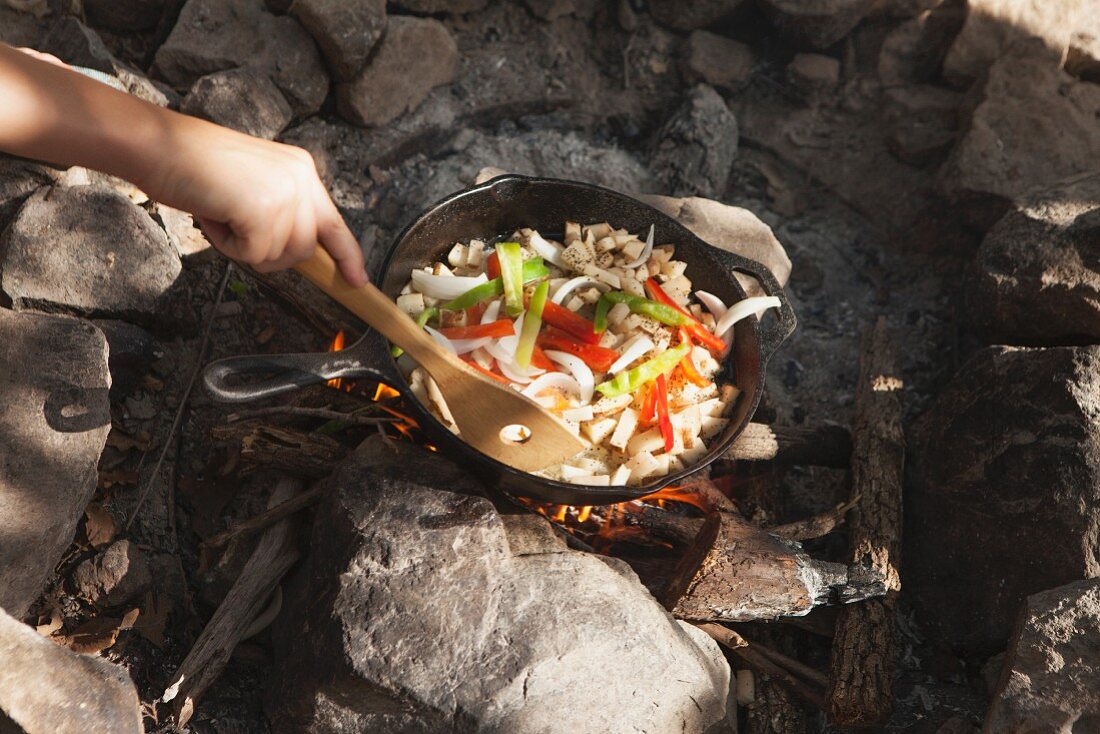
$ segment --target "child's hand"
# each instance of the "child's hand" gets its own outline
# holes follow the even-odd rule
[[[180,136],[170,155],[154,165],[145,183],[150,197],[193,214],[216,247],[231,258],[244,262],[262,273],[283,269],[309,258],[318,242],[328,250],[351,285],[361,285],[367,281],[361,249],[324,188],[310,154],[303,149],[259,139],[196,120],[186,135]]]

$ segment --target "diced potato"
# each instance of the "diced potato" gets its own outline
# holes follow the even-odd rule
[[[575,457],[572,461],[574,466],[587,470],[589,474],[609,473],[610,469],[606,460],[607,452],[602,450],[593,450],[579,457]]]
[[[401,295],[406,295],[415,292],[412,285],[411,281],[404,286],[400,292]]]
[[[627,262],[632,262],[640,256],[644,248],[644,242],[636,239],[632,239],[624,243],[620,251]]]
[[[670,245],[659,245],[654,247],[651,256],[651,261],[656,262],[661,265],[663,265],[671,260],[674,254],[675,250],[674,246]]]
[[[575,408],[573,408],[562,411],[561,416],[566,420],[578,422],[593,421],[594,415],[591,405],[586,405]]]
[[[650,476],[664,476],[668,474],[669,468],[669,460],[670,458],[668,454],[662,454],[654,457],[657,463],[656,468],[651,472]]]
[[[611,272],[597,266],[591,263],[583,266],[583,274],[587,275],[599,281],[607,284],[616,289],[621,289],[621,283],[619,278]]]
[[[435,275],[454,276],[453,272],[442,262],[436,262],[433,266],[431,272]]]
[[[606,474],[596,475],[586,474],[580,476],[567,478],[566,481],[573,484],[596,486],[610,486],[610,476]]]
[[[684,274],[687,266],[685,262],[676,260],[670,260],[661,267],[661,274],[671,279],[677,278]]]
[[[574,293],[570,295],[568,300],[566,303],[566,307],[572,311],[576,312],[586,305],[584,300],[579,296]]]
[[[599,346],[611,349],[616,349],[622,342],[625,338],[610,330],[606,330],[600,337]]]
[[[451,427],[455,426],[455,422],[447,404],[435,381],[430,376],[426,378],[427,393],[432,402],[439,411],[445,422]]]
[[[728,417],[732,410],[741,392],[736,386],[730,385],[722,385],[719,396],[722,404],[721,409],[714,414],[723,417]]]
[[[582,241],[578,240],[567,246],[561,255],[561,259],[572,271],[580,273],[582,272],[587,274],[587,267],[594,267],[595,253],[591,247]]]
[[[594,261],[597,267],[606,269],[612,266],[614,262],[614,257],[612,253],[608,251],[597,252]],[[619,276],[613,276],[617,278]]]
[[[707,439],[721,432],[729,423],[728,419],[712,416],[706,416],[701,419],[700,435],[703,439]]]
[[[573,242],[581,240],[581,224],[574,222],[566,222],[564,233],[564,241],[567,246],[571,245]]]
[[[632,295],[645,297],[646,295],[644,284],[632,276],[624,276],[620,278],[622,290]],[[625,304],[616,304],[620,306]]]
[[[684,464],[679,456],[669,454],[669,466],[668,471],[671,473],[680,471],[684,468]]]
[[[680,461],[686,466],[690,466],[696,463],[703,458],[707,452],[707,448],[703,442],[699,441],[692,447],[685,450],[679,457]]]
[[[599,251],[609,252],[615,249],[617,245],[615,239],[609,236],[597,239],[596,246]]]
[[[396,304],[406,313],[414,317],[423,311],[425,307],[423,294],[418,293],[409,293],[411,294],[399,295],[396,300]]]
[[[467,263],[468,246],[460,243],[454,245],[448,254],[447,261],[452,268],[456,268],[465,267]]]
[[[658,463],[654,456],[647,452],[643,452],[630,458],[625,464],[631,470],[631,481],[639,483],[654,472],[658,468]]]
[[[560,467],[562,478],[567,481],[580,477],[590,476],[591,472],[587,469],[573,466],[568,464],[565,464]]]
[[[630,408],[625,408],[620,415],[618,423],[609,441],[610,445],[621,450],[625,450],[629,441],[633,434],[638,424],[638,413]],[[624,396],[630,401],[630,395]]]
[[[637,434],[628,442],[626,451],[630,455],[635,455],[645,451],[652,453],[663,450],[664,440],[660,431],[657,427],[643,433]]]
[[[595,247],[596,236],[592,229],[590,228],[584,230],[582,241],[594,251]]]
[[[609,325],[615,326],[619,325],[622,321],[630,315],[630,308],[624,303],[615,303],[609,310],[607,314],[607,320]]]
[[[682,275],[663,282],[661,286],[665,293],[677,303],[682,306],[686,305],[690,297],[692,286],[691,281],[684,276]]]
[[[601,419],[589,421],[582,424],[582,431],[593,444],[602,444],[605,440],[616,428],[618,421],[614,418],[601,418]]]
[[[702,307],[697,303],[693,303],[687,308],[691,314],[696,320],[700,320],[702,315],[703,311]]]
[[[473,269],[480,269],[484,256],[485,243],[481,240],[473,239],[469,244],[467,252],[466,263],[467,267]]]
[[[662,264],[657,262],[651,258],[645,266],[647,271],[646,277],[650,277],[658,275]]]
[[[722,399],[719,397],[711,398],[699,403],[694,407],[698,410],[699,415],[712,416],[721,416],[724,406]]]
[[[638,328],[650,335],[655,335],[664,328],[662,324],[651,317],[635,314],[638,318]]]
[[[595,224],[590,225],[586,228],[588,234],[589,232],[594,239],[601,239],[610,235],[612,231],[610,224],[606,222]]]
[[[610,484],[613,486],[625,486],[629,481],[631,474],[631,469],[624,464],[619,466],[611,476],[611,480]]]
[[[585,304],[592,305],[598,301],[602,294],[598,288],[592,287],[582,289],[577,293]]]
[[[640,315],[631,313],[621,320],[616,326],[619,333],[635,333],[641,329],[642,317]]]

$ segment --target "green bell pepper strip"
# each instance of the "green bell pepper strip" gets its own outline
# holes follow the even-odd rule
[[[547,300],[549,284],[547,281],[543,281],[536,287],[526,314],[514,357],[515,364],[526,370],[530,365],[537,337],[541,326],[544,307]]]
[[[499,259],[505,302],[505,311],[509,316],[516,317],[522,313],[524,308],[522,267],[523,263],[521,247],[519,243],[505,242],[497,245],[496,250]]]
[[[663,324],[677,326],[687,323],[689,317],[667,305],[638,296],[622,292],[612,291],[602,295],[600,301],[606,300],[610,303],[624,303],[630,308],[631,312],[650,317]],[[601,331],[597,323],[597,332]]]
[[[632,394],[646,383],[672,371],[692,347],[687,344],[682,344],[676,347],[667,349],[659,355],[636,367],[618,373],[610,380],[595,386],[596,390],[606,397],[615,397],[626,394]]]
[[[415,319],[417,326],[423,328],[433,318],[437,317],[439,313],[439,309],[435,307],[431,307],[420,312]],[[401,348],[395,345],[391,347],[391,354],[395,359],[400,357],[405,351]]]
[[[595,333],[601,334],[607,329],[607,315],[612,305],[612,301],[601,296],[596,305],[593,324]]]
[[[499,277],[471,289],[457,298],[441,305],[442,309],[455,311],[470,308],[485,300],[499,296],[504,292],[503,278]],[[549,271],[541,258],[536,257],[523,262],[522,271],[524,283],[529,282],[549,275]]]

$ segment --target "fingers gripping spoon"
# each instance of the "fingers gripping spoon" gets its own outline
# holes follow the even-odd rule
[[[587,446],[557,419],[535,402],[506,386],[491,380],[465,365],[459,358],[445,349],[420,328],[392,301],[371,283],[358,288],[352,286],[345,280],[331,256],[319,246],[311,258],[294,267],[301,275],[409,354],[435,381],[458,427],[462,439],[479,451],[503,463],[528,472],[559,464],[583,450]]]

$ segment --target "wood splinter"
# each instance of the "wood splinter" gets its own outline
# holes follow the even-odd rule
[[[176,718],[176,727],[182,729],[193,715],[196,702],[221,673],[238,643],[247,636],[253,623],[262,612],[276,586],[299,557],[292,518],[286,518],[266,530],[235,582],[173,677],[161,700],[170,706]],[[283,479],[278,482],[269,501],[269,507],[281,505],[292,499],[301,489],[301,483],[293,479]]]
[[[834,725],[849,727],[880,727],[889,720],[894,704],[893,680],[897,656],[896,627],[896,600],[901,587],[898,571],[900,566],[903,470],[905,445],[902,425],[901,388],[893,342],[885,319],[881,316],[864,339],[852,437],[852,497],[859,499],[850,519],[851,562],[870,566],[886,580],[886,596],[842,609],[836,625],[831,660],[831,686],[828,692],[828,709]]]

